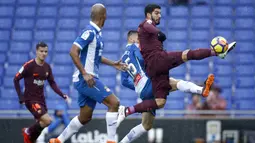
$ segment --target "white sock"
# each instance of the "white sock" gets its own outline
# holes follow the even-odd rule
[[[197,85],[191,82],[180,80],[177,84],[178,91],[179,90],[184,92],[188,92],[198,94],[202,94],[203,87]]]
[[[80,122],[78,118],[78,116],[75,117],[71,120],[69,124],[65,129],[58,137],[58,138],[61,142],[62,143],[63,143],[74,134],[83,126]]]
[[[36,142],[39,143],[44,143],[45,141],[45,137],[47,133],[48,135],[48,127],[45,127],[42,131],[39,137],[38,137]]]
[[[107,132],[108,137],[108,141],[115,141],[115,137],[117,128],[117,124],[118,112],[107,112],[106,115]]]
[[[119,142],[122,143],[129,143],[134,140],[141,136],[143,133],[147,132],[144,128],[142,124],[140,124],[130,130],[130,132]]]

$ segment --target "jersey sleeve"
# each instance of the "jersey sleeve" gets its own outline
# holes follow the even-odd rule
[[[160,30],[153,25],[151,20],[147,20],[143,25],[144,29],[149,33],[157,34],[159,31]]]
[[[91,30],[86,30],[80,35],[82,36],[78,36],[73,43],[74,45],[78,46],[81,50],[93,41],[94,37],[94,32]]]
[[[133,79],[131,78],[127,72],[121,72],[121,81],[122,85],[132,90],[135,90],[134,83],[133,84]]]

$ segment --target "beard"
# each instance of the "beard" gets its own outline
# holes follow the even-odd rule
[[[160,23],[160,18],[157,23],[154,17],[152,17],[152,21],[157,25],[161,24]]]

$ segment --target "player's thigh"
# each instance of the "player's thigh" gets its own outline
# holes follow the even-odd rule
[[[39,120],[43,115],[47,113],[47,108],[45,103],[44,102],[28,101],[24,103],[26,104],[25,105],[28,110],[29,110],[36,120]]]
[[[168,74],[165,74],[161,75],[154,77],[151,79],[152,83],[153,94],[155,97],[156,98],[162,98],[166,99],[168,94],[169,94],[169,92],[171,89],[172,88],[169,83],[169,76]]]
[[[82,107],[80,107],[80,113],[78,117],[81,123],[84,124],[88,123],[92,118],[93,113],[94,109],[94,108],[89,107],[91,106],[86,105]]]
[[[150,130],[153,126],[153,124],[155,117],[153,114],[154,113],[148,112],[143,112],[142,115],[142,124],[146,131],[147,129],[147,131]]]
[[[172,77],[170,77],[169,80],[169,85],[172,87],[170,91],[171,92],[178,90],[177,85],[177,83],[181,80],[176,79]]]
[[[165,62],[166,65],[168,65],[168,68],[171,69],[176,67],[184,63],[184,61],[182,57],[182,53],[184,52],[181,51],[179,52],[167,52],[167,58]]]

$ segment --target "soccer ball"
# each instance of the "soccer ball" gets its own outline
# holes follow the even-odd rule
[[[220,54],[226,52],[228,48],[228,43],[227,41],[224,37],[218,36],[214,38],[213,39],[211,42],[211,47],[210,45],[211,49],[212,49],[218,54]]]

